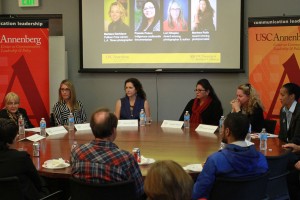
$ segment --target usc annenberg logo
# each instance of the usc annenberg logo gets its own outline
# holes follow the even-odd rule
[[[276,33],[277,34],[267,33],[258,33],[260,34],[255,34],[255,37],[256,41],[300,41],[300,34],[298,33],[297,33],[294,35],[280,35]]]

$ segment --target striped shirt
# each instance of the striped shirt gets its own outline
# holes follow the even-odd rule
[[[136,194],[139,198],[143,193],[143,179],[138,165],[133,155],[126,151],[119,149],[113,142],[105,141],[94,140],[89,143],[76,147],[71,152],[72,176],[76,178],[84,181],[90,183],[98,183],[117,182],[130,180],[134,180],[136,189]]]
[[[68,116],[71,112],[67,105],[64,101],[60,102],[57,102],[54,106],[52,111],[54,116],[55,124],[58,125],[68,125]],[[77,109],[73,112],[75,125],[76,124],[84,123],[87,121],[87,117],[85,111],[81,102],[77,100],[78,106],[79,104],[79,109]]]

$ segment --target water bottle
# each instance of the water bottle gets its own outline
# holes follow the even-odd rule
[[[222,116],[221,117],[219,121],[219,132],[220,134],[222,130],[222,126],[224,122],[225,118],[226,117]]]
[[[245,140],[251,142],[251,124],[249,124],[249,127],[248,132],[245,139],[247,139]]]
[[[40,135],[46,137],[46,122],[44,118],[41,118],[40,125]]]
[[[69,122],[68,126],[70,127],[68,127],[70,132],[70,130],[74,130],[74,117],[72,113],[70,113],[68,117],[68,124]]]
[[[189,128],[190,126],[190,115],[188,111],[186,111],[184,115],[184,128]]]
[[[23,139],[25,136],[25,130],[24,119],[22,115],[20,115],[18,119],[19,131],[19,135],[20,139]]]
[[[267,150],[267,133],[265,128],[263,128],[260,134],[260,150]]]
[[[140,123],[139,121],[140,125],[141,126],[145,126],[146,122],[146,116],[144,110],[145,109],[141,109],[140,116]]]

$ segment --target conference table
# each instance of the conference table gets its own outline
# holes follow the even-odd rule
[[[152,122],[152,124],[139,127],[123,127],[117,128],[117,137],[114,143],[121,149],[122,149],[132,152],[133,148],[139,148],[143,156],[147,158],[152,158],[155,160],[173,160],[180,164],[182,167],[192,164],[204,164],[208,156],[220,149],[221,138],[219,133],[208,133],[195,131],[198,125],[199,124],[191,124],[189,129],[165,128],[161,128],[161,122]],[[32,155],[33,150],[32,147],[33,141],[26,140],[16,142],[12,147],[16,149],[26,151],[32,156],[33,162],[41,176],[52,178],[69,178],[71,174],[71,167],[60,169],[47,169],[42,167],[43,163],[48,160],[61,158],[65,160],[70,160],[71,146],[75,140],[80,145],[88,142],[94,139],[93,133],[89,130],[87,131],[73,131],[63,134],[58,134],[49,136],[44,139],[40,140],[40,157],[34,157]],[[283,143],[277,138],[268,138],[268,150],[261,152],[267,156],[278,156],[284,154],[287,150],[281,147]],[[147,172],[151,166],[151,165],[140,165],[140,169],[144,178],[147,176]],[[259,139],[251,139],[255,146],[259,149]],[[199,172],[187,171],[195,178]],[[29,132],[28,135],[33,134]]]

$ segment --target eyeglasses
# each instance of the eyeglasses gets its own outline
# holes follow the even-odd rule
[[[156,8],[152,7],[146,7],[142,10],[146,11],[149,10],[154,10]]]
[[[19,105],[19,102],[8,102],[7,104],[8,106]]]
[[[174,11],[180,11],[180,8],[172,8],[169,10]]]
[[[60,91],[63,92],[70,92],[70,89],[68,88],[60,88]]]
[[[206,90],[200,89],[195,89],[194,92],[199,92],[199,93],[203,91],[207,91]]]

